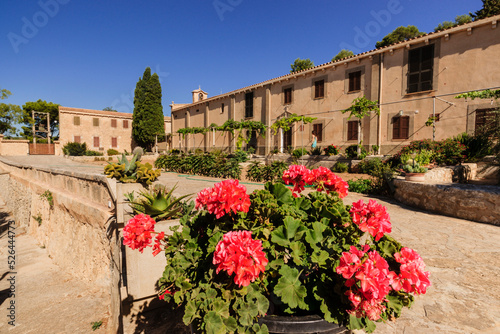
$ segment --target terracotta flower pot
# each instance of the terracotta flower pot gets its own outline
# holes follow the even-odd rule
[[[405,179],[406,181],[419,182],[424,182],[425,180],[425,173],[406,173],[405,175]]]

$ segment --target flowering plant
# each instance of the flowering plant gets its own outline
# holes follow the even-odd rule
[[[294,186],[292,191],[283,184],[266,183],[264,190],[257,190],[248,195],[244,186],[233,180],[226,180],[201,191],[187,214],[180,221],[181,226],[168,238],[156,237],[154,250],[164,248],[168,265],[159,281],[160,298],[184,307],[183,321],[194,326],[196,331],[211,333],[268,333],[266,325],[257,320],[266,315],[297,315],[318,314],[327,321],[354,329],[375,330],[375,322],[391,320],[401,315],[403,306],[409,307],[414,299],[413,294],[423,294],[430,285],[429,275],[421,258],[414,250],[404,247],[387,234],[391,232],[390,218],[386,208],[371,199],[367,203],[362,200],[346,206],[342,200],[347,194],[348,184],[325,167],[309,170],[303,166],[292,165],[283,175],[283,181]],[[124,229],[124,243],[142,250],[153,242],[154,225],[145,217],[134,217]],[[307,184],[316,188],[306,195],[301,194]]]
[[[339,147],[335,145],[331,144],[323,149],[325,153],[325,155],[334,156],[334,155],[338,155],[340,151],[340,147]]]

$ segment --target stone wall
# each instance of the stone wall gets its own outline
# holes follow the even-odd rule
[[[400,179],[396,179],[394,182],[396,188],[395,197],[398,201],[408,205],[445,215],[479,222],[492,224],[500,226],[500,187],[494,186],[478,186],[462,184],[434,184],[411,182]]]

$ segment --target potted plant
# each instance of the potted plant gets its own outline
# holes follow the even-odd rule
[[[338,146],[331,144],[324,148],[325,155],[331,156],[338,155],[340,151],[340,148]]]
[[[362,200],[346,206],[342,200],[348,193],[348,184],[325,167],[309,170],[304,166],[291,165],[282,177],[284,183],[294,185],[292,190],[281,184],[267,183],[264,188],[247,195],[245,187],[236,180],[225,180],[201,191],[187,214],[180,221],[181,226],[168,238],[154,231],[154,220],[144,215],[135,217],[123,228],[124,243],[142,252],[146,247],[154,246],[152,251],[164,250],[167,262],[163,276],[159,281],[159,297],[184,308],[184,323],[191,325],[195,333],[274,333],[275,324],[283,319],[297,331],[299,322],[309,321],[307,332],[322,332],[326,326],[374,331],[375,323],[400,317],[403,306],[409,307],[414,299],[414,294],[423,294],[430,285],[429,275],[421,258],[414,250],[404,247],[387,234],[391,232],[390,217],[385,207],[372,200],[367,203]],[[307,184],[315,188],[305,195],[301,193]]]
[[[405,173],[405,180],[410,181],[417,182],[421,182],[425,181],[425,173],[429,170],[425,167],[421,167],[418,163],[413,162],[413,164],[406,164],[402,166],[402,169]]]

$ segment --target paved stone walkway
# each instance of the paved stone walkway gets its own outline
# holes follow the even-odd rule
[[[377,201],[386,206],[391,217],[393,229],[392,235],[406,246],[414,249],[421,254],[431,274],[432,285],[426,295],[418,296],[412,308],[403,310],[403,316],[395,322],[377,324],[377,334],[449,333],[453,334],[472,333],[500,334],[500,268],[498,264],[500,257],[500,227],[432,214],[408,207],[386,198],[378,198]],[[62,295],[52,296],[44,284],[39,284],[34,280],[22,290],[19,298],[26,306],[33,300],[52,300],[54,310],[61,310],[60,316],[53,318],[67,326],[68,332],[79,332],[77,327],[71,327],[73,319],[71,313],[62,313],[67,307],[58,302],[76,293],[71,284],[65,285],[63,279],[57,279]],[[210,187],[219,180],[204,177],[180,175],[172,173],[163,173],[159,180],[170,188],[177,184],[176,195],[194,194],[206,187]],[[91,173],[98,172],[97,167],[58,159],[51,157],[44,161],[50,165],[73,169],[77,165]],[[358,194],[350,194],[343,202],[349,203],[362,198],[367,201],[370,197]],[[44,327],[35,327],[35,331],[22,333],[64,333],[65,331],[40,330]],[[31,311],[26,313],[28,318],[32,317],[34,323],[40,312]],[[263,186],[258,184],[245,184],[249,192]],[[154,329],[140,330],[135,329],[132,333],[155,333]],[[98,312],[93,316],[89,316],[88,321],[97,321]],[[6,261],[6,252],[2,251],[0,261]],[[5,277],[0,281],[1,289],[5,289]],[[27,250],[35,251],[36,245],[29,246],[27,242]],[[0,322],[0,332],[4,333],[3,318]],[[16,157],[17,162],[26,161],[24,157]],[[43,274],[45,266],[36,267]],[[160,317],[163,321],[168,321],[168,317]],[[35,272],[35,266],[28,271]],[[44,252],[40,248],[35,252]],[[98,298],[92,302],[98,303]]]

